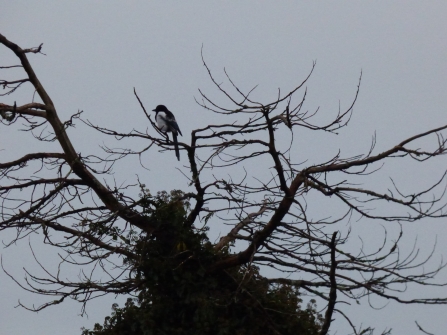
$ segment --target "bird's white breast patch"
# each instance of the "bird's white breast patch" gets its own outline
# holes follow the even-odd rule
[[[157,125],[157,126],[160,130],[160,131],[164,132],[168,132],[169,131],[169,127],[167,123],[166,122],[166,114],[163,112],[159,112],[156,117]]]

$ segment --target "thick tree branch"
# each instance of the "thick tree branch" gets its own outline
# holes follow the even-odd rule
[[[151,232],[155,229],[146,218],[135,212],[128,209],[118,201],[111,191],[106,188],[103,184],[98,181],[79,158],[65,130],[64,124],[60,120],[57,114],[56,109],[50,97],[38,79],[28,60],[26,54],[32,49],[23,50],[16,44],[10,41],[0,34],[0,42],[12,51],[13,51],[20,61],[31,82],[45,105],[47,120],[51,125],[58,140],[65,154],[65,159],[75,174],[80,178],[85,181],[88,186],[92,188],[97,195],[112,212],[115,212],[124,219],[141,229],[147,232]],[[40,46],[37,50],[40,52]]]

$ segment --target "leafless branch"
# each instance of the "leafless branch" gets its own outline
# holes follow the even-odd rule
[[[291,285],[328,302],[321,334],[329,332],[334,312],[344,316],[356,335],[371,333],[373,329],[357,330],[338,304],[344,300],[355,301],[373,296],[406,304],[447,304],[447,297],[418,296],[418,287],[447,285],[438,275],[446,265],[442,260],[434,265],[435,247],[424,258],[416,243],[410,251],[401,251],[405,222],[417,222],[427,218],[437,219],[447,217],[447,171],[444,164],[439,164],[439,178],[431,184],[407,194],[392,179],[387,190],[378,189],[371,176],[392,160],[410,160],[421,165],[430,160],[441,159],[446,152],[446,125],[409,137],[377,154],[375,133],[368,151],[345,158],[340,151],[319,164],[310,164],[308,157],[295,157],[294,133],[304,130],[323,133],[330,137],[349,124],[360,91],[361,75],[352,99],[343,110],[340,106],[324,123],[316,116],[326,112],[317,108],[307,109],[308,80],[315,67],[313,63],[308,75],[295,87],[283,93],[280,89],[272,101],[256,101],[254,89],[243,91],[224,69],[222,84],[206,63],[202,54],[203,65],[213,85],[225,100],[218,103],[201,89],[196,100],[203,109],[215,114],[215,122],[192,129],[190,143],[178,143],[188,156],[178,169],[192,187],[180,199],[191,201],[184,224],[189,227],[210,225],[223,236],[213,245],[217,259],[206,271],[221,272],[231,267],[251,265],[275,269],[284,275],[265,280],[270,284]],[[39,310],[71,298],[84,304],[96,297],[109,293],[131,294],[140,284],[133,267],[141,260],[136,250],[142,236],[151,238],[156,228],[142,205],[142,199],[150,199],[150,192],[139,179],[127,183],[120,181],[128,178],[113,175],[112,166],[135,156],[139,159],[174,149],[172,142],[157,127],[134,88],[134,94],[148,122],[147,126],[133,125],[131,130],[112,129],[89,122],[80,110],[63,123],[59,118],[55,105],[31,66],[26,54],[42,54],[42,47],[23,49],[0,34],[0,43],[15,54],[21,65],[4,66],[0,69],[21,68],[25,72],[17,79],[0,81],[4,95],[13,94],[24,85],[31,85],[42,102],[17,105],[0,104],[1,125],[14,130],[19,119],[25,131],[32,133],[34,141],[59,143],[61,151],[30,152],[0,164],[1,230],[15,231],[15,236],[5,245],[9,247],[31,235],[41,238],[42,242],[64,253],[56,270],[49,269],[33,254],[43,276],[26,272],[26,280],[16,282],[28,291],[53,297],[47,304],[31,309]],[[74,148],[67,131],[78,119],[109,142],[103,145],[104,155],[82,154]],[[375,237],[379,243],[373,247],[365,241],[353,252],[351,227],[360,220],[383,224]],[[65,266],[79,266],[81,275],[75,280],[66,279],[61,274]],[[327,202],[336,204],[337,212],[325,211]],[[104,274],[108,280],[98,280],[97,273]],[[433,146],[427,145],[425,139],[432,139]],[[31,141],[25,147],[34,148]]]

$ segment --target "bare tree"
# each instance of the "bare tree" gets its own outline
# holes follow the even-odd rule
[[[209,267],[208,272],[222,271],[235,266],[258,266],[262,269],[272,268],[278,277],[269,276],[269,283],[284,283],[297,287],[328,302],[321,334],[326,334],[335,314],[345,317],[352,326],[355,334],[359,332],[342,310],[341,301],[356,301],[362,297],[377,296],[407,304],[446,304],[447,297],[410,297],[415,291],[403,293],[407,285],[411,288],[442,285],[434,278],[446,264],[440,264],[431,269],[425,267],[430,258],[420,259],[416,247],[408,254],[402,254],[399,248],[402,232],[393,240],[385,236],[378,250],[367,252],[362,248],[353,253],[347,246],[350,233],[337,233],[339,225],[362,219],[383,222],[411,222],[429,218],[445,218],[445,179],[447,171],[443,170],[437,182],[416,193],[405,194],[392,183],[387,193],[359,186],[359,180],[366,180],[390,159],[408,159],[423,163],[445,153],[446,143],[443,134],[447,125],[415,135],[380,153],[375,153],[375,139],[368,153],[352,157],[342,157],[339,153],[320,164],[308,165],[293,155],[293,133],[304,128],[317,132],[335,133],[348,125],[361,82],[351,104],[346,110],[341,110],[326,124],[317,123],[317,111],[309,112],[304,107],[307,90],[305,86],[315,65],[303,82],[287,93],[278,92],[277,98],[270,102],[259,102],[251,98],[251,91],[243,93],[227,74],[229,89],[225,89],[214,78],[207,64],[203,62],[215,87],[228,102],[224,105],[218,104],[201,91],[197,103],[209,112],[218,114],[227,121],[191,130],[191,143],[179,143],[180,149],[187,153],[188,165],[182,171],[194,190],[182,195],[193,203],[185,224],[192,226],[207,223],[212,217],[213,229],[219,229],[222,236],[214,245],[216,252],[226,247],[236,251],[220,259]],[[99,174],[106,178],[112,165],[131,156],[155,155],[154,148],[174,150],[173,144],[160,132],[135,91],[135,95],[152,128],[127,132],[105,128],[83,119],[89,127],[119,140],[138,139],[143,147],[139,150],[105,147],[106,158],[80,155],[74,148],[66,131],[81,115],[81,111],[64,122],[59,119],[56,108],[28,61],[27,54],[39,54],[42,47],[23,49],[0,34],[0,43],[14,53],[21,64],[2,66],[1,72],[19,67],[25,71],[24,79],[1,80],[3,95],[12,94],[24,84],[31,84],[41,101],[18,105],[0,104],[2,123],[11,128],[20,123],[33,134],[35,141],[60,143],[60,152],[31,152],[10,162],[0,163],[1,230],[16,230],[16,236],[9,245],[33,233],[41,233],[42,242],[66,253],[60,264],[92,269],[72,281],[62,279],[58,272],[44,268],[46,276],[42,278],[27,272],[26,282],[17,282],[23,289],[58,298],[34,309],[38,310],[61,302],[68,297],[84,303],[98,296],[110,293],[130,293],[140,285],[132,275],[131,266],[118,259],[138,259],[131,235],[143,232],[149,235],[157,228],[141,211],[141,197],[133,196],[135,187],[146,193],[146,187],[137,180],[134,185],[110,186],[98,180]],[[341,214],[317,218],[310,214],[309,205],[322,199],[329,199],[337,204]],[[256,165],[256,174],[247,172],[244,176],[227,174],[230,168]],[[438,141],[434,148],[418,148],[419,141],[431,136]],[[109,274],[109,280],[96,279],[96,272]]]

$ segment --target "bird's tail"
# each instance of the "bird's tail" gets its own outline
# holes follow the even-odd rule
[[[179,150],[177,137],[177,133],[175,132],[173,132],[173,138],[175,150],[176,156],[178,160],[179,162],[180,160],[180,155]]]

